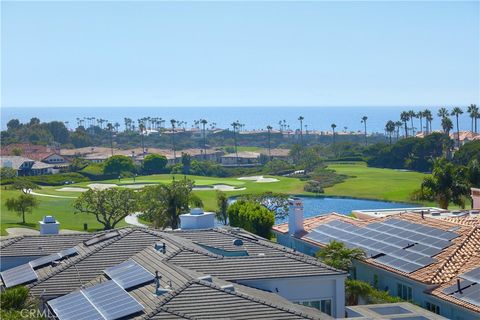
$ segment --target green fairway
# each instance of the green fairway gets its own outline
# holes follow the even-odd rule
[[[47,195],[59,196],[57,197],[36,196],[40,202],[40,206],[34,210],[33,214],[26,214],[27,225],[20,225],[21,218],[14,213],[7,211],[4,205],[7,198],[19,196],[21,191],[7,190],[1,190],[1,224],[0,235],[6,235],[5,229],[11,227],[27,227],[38,229],[38,222],[45,215],[53,215],[60,221],[62,229],[69,229],[83,231],[83,223],[88,223],[88,227],[90,231],[96,230],[102,228],[93,215],[75,214],[72,205],[73,199],[68,197],[78,197],[82,192],[68,191],[59,191],[57,190],[66,187],[70,188],[74,187],[85,188],[90,184],[115,184],[121,187],[127,185],[134,184],[132,178],[117,180],[92,181],[63,186],[59,186],[43,187],[39,190],[35,190],[35,193]],[[254,194],[268,191],[292,194],[298,194],[303,192],[303,182],[296,178],[274,177],[280,181],[267,183],[258,183],[253,181],[239,180],[236,178],[221,178],[194,176],[187,176],[188,179],[194,180],[196,186],[208,186],[220,184],[245,189],[226,192],[228,196],[236,196],[250,193]],[[149,184],[170,183],[174,176],[176,180],[184,179],[185,175],[175,175],[165,174],[161,175],[142,176],[136,178],[135,184]],[[205,210],[212,211],[216,209],[216,190],[202,190],[200,191],[194,191],[203,201]],[[126,223],[122,223],[117,226],[122,226]]]
[[[348,180],[325,189],[325,195],[331,195],[346,196],[382,200],[406,202],[411,202],[410,197],[411,193],[420,187],[422,181],[427,175],[422,173],[396,170],[367,167],[362,161],[357,163],[333,163],[328,166],[329,169],[334,169],[337,173],[349,176]]]

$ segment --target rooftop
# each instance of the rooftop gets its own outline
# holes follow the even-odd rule
[[[304,226],[305,231],[297,236],[304,241],[319,246],[323,246],[334,239],[344,242],[347,246],[364,248],[367,254],[366,262],[377,267],[429,285],[437,285],[438,289],[432,291],[431,294],[458,304],[480,313],[480,305],[449,297],[441,293],[442,289],[456,281],[457,277],[461,274],[477,267],[480,261],[480,217],[447,217],[442,219],[426,216],[422,219],[419,214],[406,212],[390,215],[375,219],[361,220],[334,213],[305,219]],[[288,233],[288,224],[274,226],[274,231],[281,233]]]
[[[143,306],[143,312],[132,314],[128,318],[157,319],[226,319],[328,319],[329,317],[313,309],[290,302],[275,294],[240,285],[241,280],[288,276],[286,268],[298,276],[333,275],[345,275],[345,273],[325,266],[315,259],[260,238],[243,230],[233,228],[166,232],[150,229],[132,227],[90,234],[39,236],[27,236],[3,240],[1,256],[12,256],[19,252],[23,255],[44,253],[43,261],[27,264],[35,276],[26,281],[32,295],[50,300],[67,294],[74,299],[79,289],[83,290],[103,284],[108,287],[111,274],[107,275],[106,270],[127,261],[134,262],[151,274],[159,272],[165,293],[156,295],[155,282],[151,280],[125,289],[129,295]],[[58,258],[55,253],[71,247],[71,255]],[[242,252],[241,256],[229,254]]]

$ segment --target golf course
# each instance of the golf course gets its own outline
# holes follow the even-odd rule
[[[195,192],[202,200],[206,211],[212,211],[216,209],[216,190],[222,190],[230,196],[236,196],[244,194],[256,194],[268,191],[296,195],[315,195],[302,190],[305,182],[296,178],[271,176],[245,178],[235,177],[221,178],[164,174],[159,175],[141,176],[136,177],[135,181],[131,178],[76,183],[63,186],[45,186],[38,190],[34,190],[34,194],[38,199],[41,205],[34,209],[32,214],[26,214],[26,225],[20,224],[21,218],[14,212],[8,211],[5,206],[6,199],[18,196],[21,191],[13,190],[3,187],[1,191],[1,235],[7,235],[6,228],[17,227],[24,227],[38,229],[38,222],[45,215],[53,215],[62,223],[60,228],[83,231],[84,223],[88,225],[88,231],[99,230],[101,226],[92,215],[80,214],[75,214],[72,203],[76,197],[89,188],[100,189],[106,187],[141,188],[150,184],[170,183],[173,179],[177,180],[187,178],[195,181]],[[422,180],[426,175],[420,173],[367,167],[363,162],[354,162],[350,163],[332,163],[328,167],[348,176],[347,180],[325,190],[324,196],[340,196],[391,201],[410,202],[410,194],[419,187]],[[123,221],[119,226],[126,225]]]

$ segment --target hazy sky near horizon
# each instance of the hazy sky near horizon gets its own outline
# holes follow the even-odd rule
[[[30,106],[372,106],[466,105],[480,102],[480,6],[478,1],[464,2],[194,2],[67,1],[45,2],[2,1],[1,74],[1,104],[5,107]]]

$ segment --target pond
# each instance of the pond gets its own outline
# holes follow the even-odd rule
[[[329,213],[334,212],[347,215],[351,213],[354,210],[379,209],[404,208],[409,207],[420,207],[416,204],[406,203],[359,199],[334,197],[298,197],[303,200],[304,208],[304,217],[306,218]],[[275,224],[283,223],[288,221],[288,217],[284,219],[277,219]]]

